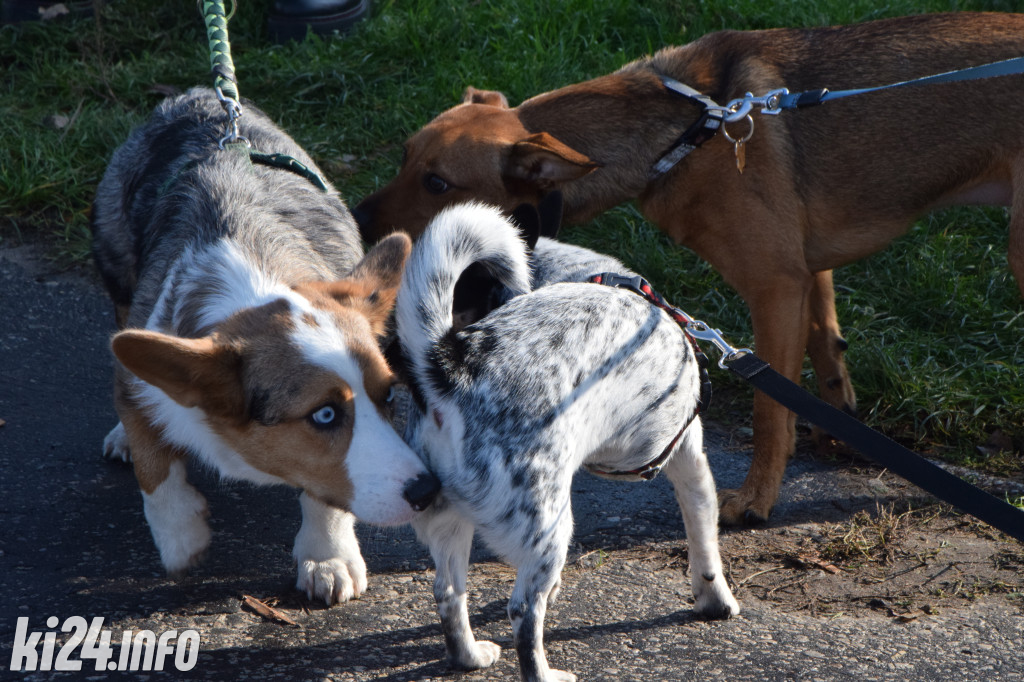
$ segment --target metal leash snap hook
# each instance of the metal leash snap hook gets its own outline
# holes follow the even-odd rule
[[[714,329],[702,321],[692,320],[686,324],[686,332],[696,339],[711,342],[722,354],[718,364],[720,368],[727,369],[727,363],[732,361],[745,354],[751,354],[753,350],[746,348],[733,348],[721,335],[720,330]]]
[[[782,111],[782,97],[789,94],[788,88],[780,88],[770,91],[761,97],[755,97],[751,92],[747,92],[742,98],[732,100],[722,109],[725,115],[725,122],[730,123],[736,122],[748,116],[755,106],[760,108],[761,114],[776,115]]]
[[[228,117],[228,123],[223,137],[219,140],[218,145],[221,150],[227,144],[238,142],[244,143],[247,147],[251,147],[250,142],[243,136],[239,135],[238,120],[243,112],[241,105],[237,100],[224,94],[221,88],[218,86],[214,88],[217,96]]]
[[[769,92],[761,98],[762,114],[771,115],[778,115],[782,110],[782,98],[790,93],[787,88],[780,88]]]

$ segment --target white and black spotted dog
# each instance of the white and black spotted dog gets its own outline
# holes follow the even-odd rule
[[[687,531],[696,612],[708,618],[726,618],[740,611],[722,573],[717,536],[717,503],[714,483],[706,461],[697,409],[700,375],[693,349],[678,325],[666,313],[628,290],[563,280],[585,280],[591,268],[624,270],[616,260],[540,238],[534,252],[534,280],[543,285],[533,291],[526,249],[514,226],[492,208],[471,204],[451,207],[439,214],[413,248],[396,304],[397,334],[408,364],[414,397],[405,437],[443,483],[433,506],[413,522],[419,538],[428,545],[436,565],[435,593],[450,661],[458,668],[475,669],[492,665],[501,653],[497,644],[473,639],[467,613],[466,576],[474,532],[518,570],[508,609],[523,680],[575,680],[574,675],[548,668],[543,646],[543,622],[547,604],[557,593],[573,526],[570,498],[571,480],[581,465],[599,473],[639,471],[669,452],[663,468],[673,485]],[[468,270],[481,280],[484,272],[499,284],[490,310],[458,327],[460,277]]]
[[[299,589],[329,604],[358,596],[366,588],[366,570],[353,528],[355,518],[381,524],[407,524],[435,495],[438,483],[390,425],[390,402],[395,379],[379,348],[411,243],[404,234],[384,239],[364,257],[355,223],[339,194],[319,178],[312,160],[290,137],[250,104],[239,119],[240,133],[265,156],[253,156],[245,147],[218,148],[227,118],[213,90],[196,89],[167,101],[117,150],[99,186],[94,206],[94,256],[118,310],[119,333],[111,341],[116,363],[115,405],[121,422],[104,441],[107,456],[132,461],[143,498],[145,515],[165,568],[174,575],[196,563],[211,542],[206,501],[187,481],[185,460],[189,454],[227,478],[301,487],[302,524],[294,543]]]

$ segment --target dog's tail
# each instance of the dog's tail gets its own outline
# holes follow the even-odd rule
[[[457,286],[465,289],[466,281],[460,279],[467,270],[486,273],[486,280],[478,274],[471,286],[492,288],[491,297],[497,297],[497,304],[530,290],[529,269],[525,246],[516,228],[495,208],[477,203],[468,203],[450,206],[436,216],[414,246],[405,269],[395,309],[398,338],[417,384],[424,388],[431,385],[430,357],[432,349],[453,327],[453,310]]]

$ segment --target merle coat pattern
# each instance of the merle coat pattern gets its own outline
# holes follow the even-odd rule
[[[442,496],[414,524],[419,537],[429,546],[437,568],[435,592],[450,660],[460,669],[490,666],[501,652],[494,643],[475,641],[469,626],[466,598],[466,572],[474,532],[518,570],[508,609],[524,680],[572,680],[574,675],[548,668],[542,641],[545,606],[556,594],[572,530],[570,488],[573,475],[582,466],[618,471],[639,468],[676,443],[664,470],[674,485],[688,534],[696,612],[708,617],[726,618],[739,610],[722,574],[717,542],[717,505],[714,484],[704,456],[700,420],[695,418],[700,374],[691,347],[678,326],[668,316],[633,293],[598,285],[559,281],[583,277],[589,263],[604,271],[616,261],[546,239],[538,240],[534,257],[534,280],[543,287],[531,292],[525,248],[512,226],[492,208],[464,204],[443,211],[415,245],[396,304],[397,334],[411,368],[415,395],[405,436],[442,482]],[[505,289],[507,302],[458,332],[453,327],[452,295],[460,274],[472,263],[482,263]]]
[[[218,149],[227,118],[212,90],[198,88],[163,102],[115,153],[98,188],[93,210],[94,257],[118,312],[119,332],[112,341],[116,362],[115,404],[121,421],[103,442],[106,456],[132,462],[142,495],[145,514],[165,568],[176,576],[198,562],[211,542],[206,500],[187,480],[185,461],[191,455],[226,478],[299,487],[303,521],[294,544],[299,589],[330,604],[358,596],[366,587],[366,570],[353,528],[355,518],[384,525],[405,523],[431,499],[437,483],[392,428],[387,417],[394,378],[377,345],[391,309],[410,242],[404,235],[382,241],[364,256],[355,223],[336,189],[322,190],[301,174],[252,162],[247,150]],[[239,131],[259,151],[290,156],[316,172],[311,158],[263,113],[246,102]]]

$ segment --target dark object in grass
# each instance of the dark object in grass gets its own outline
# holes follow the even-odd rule
[[[348,31],[361,19],[369,13],[370,0],[274,0],[268,20],[268,28],[271,39],[278,43],[304,39],[309,29],[319,36],[329,36],[335,32],[344,33]]]

